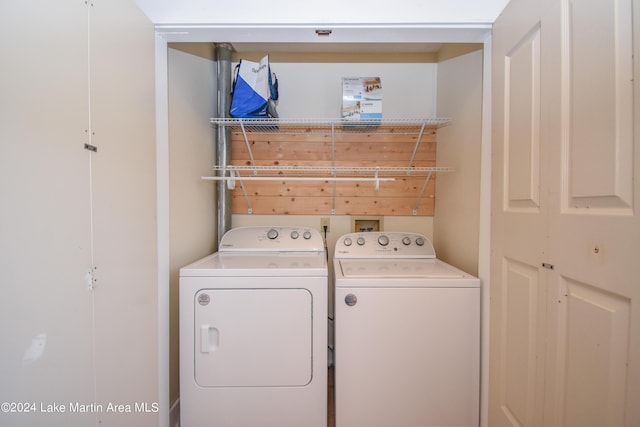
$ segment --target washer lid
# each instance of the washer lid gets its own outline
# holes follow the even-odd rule
[[[417,278],[440,279],[455,279],[469,277],[469,275],[437,259],[387,259],[383,260],[377,259],[345,259],[339,260],[340,270],[343,278]]]

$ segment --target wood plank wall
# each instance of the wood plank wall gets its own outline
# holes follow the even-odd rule
[[[395,182],[381,182],[377,192],[372,182],[290,181],[285,174],[280,174],[283,180],[271,181],[242,181],[253,214],[305,214],[330,215],[335,208],[335,215],[413,215],[420,192],[426,180],[426,176],[408,176],[403,173],[395,176]],[[299,128],[294,131],[283,133],[246,133],[256,166],[377,166],[408,167],[418,136],[415,132],[405,132],[347,131],[335,133],[335,160],[332,161],[331,133],[316,133],[309,129]],[[431,167],[436,165],[436,127],[427,127],[422,136],[413,165],[417,167]],[[243,133],[234,131],[232,135],[232,164],[247,166],[252,165]],[[436,176],[435,172],[417,206],[417,215],[433,216]],[[232,212],[242,214],[248,212],[249,205],[238,182],[232,194]]]

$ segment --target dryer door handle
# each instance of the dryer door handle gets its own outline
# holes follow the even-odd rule
[[[209,353],[217,350],[219,343],[219,332],[217,328],[213,327],[208,324],[202,324],[200,327],[200,349],[201,353]]]

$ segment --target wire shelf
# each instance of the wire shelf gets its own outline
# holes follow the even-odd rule
[[[334,183],[332,214],[335,213],[336,181],[355,181],[372,182],[375,190],[379,189],[381,182],[390,182],[403,177],[424,177],[424,182],[417,197],[413,215],[417,215],[419,203],[433,174],[443,172],[454,172],[450,167],[425,167],[413,166],[423,134],[435,132],[435,129],[449,125],[453,122],[448,118],[394,119],[366,120],[290,118],[241,119],[235,118],[211,118],[211,125],[225,127],[233,132],[242,133],[250,160],[250,165],[214,165],[213,170],[217,175],[201,178],[206,180],[225,181],[228,189],[234,189],[238,181],[248,207],[248,213],[252,213],[251,200],[242,182],[247,181],[322,181]],[[247,134],[299,134],[301,133],[325,134],[331,136],[331,166],[304,166],[298,165],[256,166]],[[389,167],[385,166],[335,166],[335,137],[337,133],[365,133],[407,135],[417,135],[412,155],[406,166]]]
[[[319,180],[329,177],[368,177],[376,176],[380,177],[423,176],[427,176],[432,173],[453,172],[453,169],[449,167],[356,167],[318,166],[245,166],[230,165],[226,166],[213,166],[213,171],[219,173],[219,176],[229,176],[246,178],[255,177],[269,177],[286,179],[288,177],[315,177]]]
[[[311,133],[356,132],[364,133],[369,132],[403,134],[417,134],[423,132],[426,127],[438,128],[450,125],[452,121],[448,118],[414,119],[401,118],[395,119],[391,118],[360,120],[335,119],[325,118],[314,119],[304,118],[275,118],[253,119],[223,118],[213,118],[209,120],[212,125],[230,127],[233,132],[272,133],[288,134],[304,132]]]

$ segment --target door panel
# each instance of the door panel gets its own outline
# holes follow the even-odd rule
[[[97,152],[91,154],[91,176],[92,198],[91,202],[92,238],[95,243],[93,256],[98,275],[94,304],[96,398],[98,402],[152,402],[159,400],[159,413],[126,413],[107,411],[99,414],[97,426],[134,425],[138,427],[158,426],[168,416],[169,395],[164,392],[165,356],[164,346],[166,330],[163,318],[170,313],[157,313],[160,306],[164,312],[164,287],[158,284],[156,169],[154,74],[154,27],[131,1],[97,1],[89,2],[90,27],[89,42],[91,134],[89,142],[97,147]],[[177,275],[177,268],[171,272]]]
[[[628,298],[603,291],[603,286],[598,287],[564,278],[563,282],[567,295],[566,311],[562,313],[566,334],[559,347],[565,347],[565,380],[566,388],[565,415],[563,425],[572,426],[614,426],[623,425],[624,415],[624,392],[627,375],[627,362],[631,302]],[[619,395],[621,399],[611,399]]]
[[[600,0],[564,0],[563,11],[562,45],[566,47],[563,57],[563,95],[568,102],[564,105],[566,119],[562,121],[567,130],[563,143],[567,145],[563,172],[567,177],[564,198],[568,208],[578,209],[587,208],[597,212],[598,208],[632,208],[633,129],[632,109],[632,40],[631,36],[632,14],[631,0],[604,1]]]
[[[506,209],[537,209],[539,205],[539,190],[540,168],[539,154],[540,94],[540,27],[536,26],[519,41],[505,57],[505,107],[504,112],[505,138],[504,145],[506,161],[505,166],[505,183]]]
[[[638,425],[640,418],[636,403],[640,396],[630,385],[639,383],[637,341],[640,330],[637,318],[632,318],[630,313],[639,310],[640,290],[638,286],[640,242],[639,193],[638,168],[638,136],[634,134],[634,104],[638,102],[637,91],[634,98],[632,53],[632,1],[563,0],[557,33],[564,49],[560,62],[560,85],[559,144],[549,144],[550,161],[554,182],[549,188],[550,204],[548,253],[549,261],[557,267],[549,275],[549,341],[547,371],[546,413],[553,425],[572,427]]]
[[[0,117],[0,192],[2,199],[0,213],[0,269],[2,273],[0,297],[0,336],[2,340],[0,355],[0,402],[33,403],[23,411],[0,412],[0,426],[10,427],[58,424],[70,427],[96,425],[96,414],[74,412],[46,413],[51,406],[69,408],[69,402],[96,402],[96,360],[95,343],[99,340],[94,329],[94,293],[88,290],[86,276],[91,265],[90,153],[83,148],[89,126],[87,53],[88,33],[88,7],[82,2],[54,2],[38,0],[27,2],[0,1],[0,50],[2,54]]]
[[[639,311],[640,241],[639,201],[640,125],[638,78],[638,22],[639,0],[549,0],[535,8],[533,0],[512,0],[494,26],[494,112],[494,157],[504,162],[504,176],[495,173],[493,182],[491,342],[489,415],[491,427],[512,425],[572,427],[597,426],[636,426],[640,421],[640,323]],[[510,114],[508,98],[500,92],[507,86],[512,93],[528,94],[533,86],[529,77],[516,80],[500,73],[500,63],[516,58],[515,53],[531,42],[537,26],[539,34],[540,81],[539,209],[516,209],[510,202],[509,171],[529,172],[533,157],[508,155],[512,145],[498,130],[520,128],[503,135],[531,135],[531,123]],[[518,40],[529,40],[515,49],[508,46]],[[524,66],[520,72],[531,72]]]
[[[504,264],[503,281],[506,285],[502,294],[502,302],[501,335],[504,337],[501,350],[503,363],[501,367],[500,403],[502,415],[508,421],[507,425],[532,425],[535,413],[536,381],[540,374],[537,362],[537,354],[544,354],[544,341],[538,340],[541,328],[538,322],[540,307],[544,307],[544,295],[541,295],[540,276],[538,267],[506,259]]]
[[[539,18],[539,4],[532,2],[521,2],[522,10],[513,11],[507,8],[494,29],[493,44],[493,125],[493,165],[499,173],[493,173],[492,192],[492,240],[490,329],[490,369],[489,424],[493,427],[529,426],[539,424],[542,418],[546,316],[546,273],[542,267],[544,242],[546,238],[547,206],[541,199],[544,195],[541,191],[547,178],[541,150],[542,120],[541,100],[542,44],[545,34]]]

